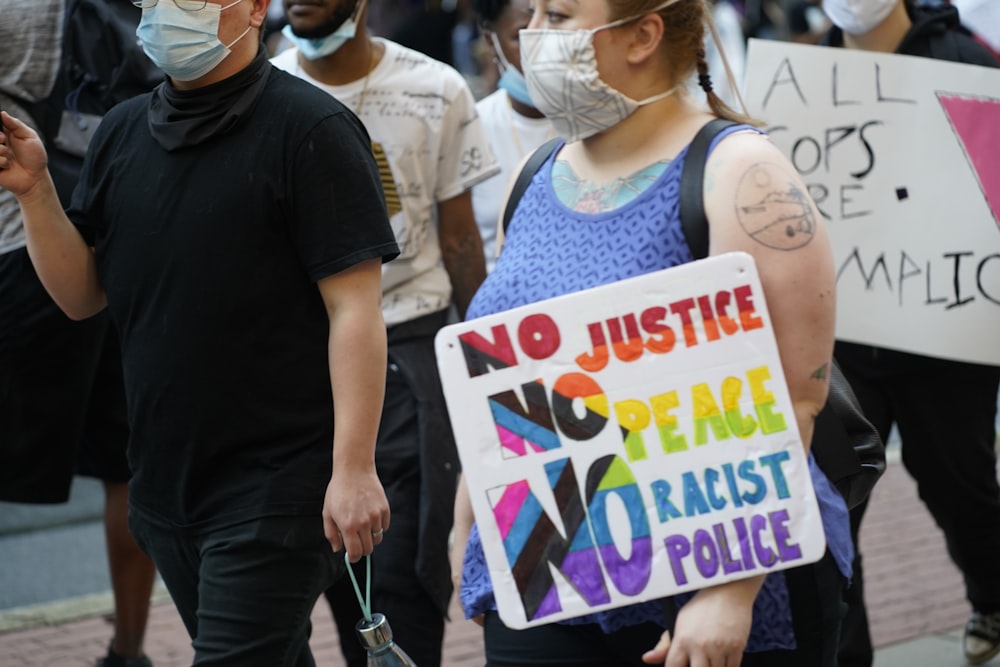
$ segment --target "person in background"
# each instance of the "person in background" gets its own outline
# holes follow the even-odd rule
[[[7,112],[0,113],[0,187],[17,197],[26,232],[28,253],[44,287],[67,315],[80,321],[107,309],[120,337],[130,428],[129,527],[138,544],[153,558],[192,641],[195,665],[311,666],[309,617],[319,595],[345,571],[344,563],[372,553],[390,522],[389,506],[375,471],[374,446],[384,388],[385,332],[380,305],[380,266],[398,253],[366,131],[346,106],[270,65],[260,38],[269,0],[139,0],[143,11],[136,34],[146,54],[169,78],[152,91],[116,105],[105,117],[92,138],[70,209],[64,213],[46,166],[47,155],[37,133]]]
[[[963,638],[964,655],[971,664],[982,664],[1000,652],[1000,569],[993,554],[1000,552],[1000,489],[996,476],[995,425],[1000,368],[927,357],[894,350],[838,341],[835,355],[868,418],[886,442],[895,423],[902,440],[902,464],[917,482],[919,495],[944,534],[950,556],[964,575],[967,597],[972,607]],[[991,67],[1000,66],[991,54],[960,29],[959,14],[953,6],[919,7],[908,0],[869,0],[863,4],[848,0],[823,0],[823,9],[834,24],[822,43],[828,46],[925,57]],[[871,667],[874,658],[864,602],[861,554],[857,552],[839,660],[840,667]],[[851,511],[852,531],[855,545],[867,502]]]
[[[972,33],[976,40],[988,48],[995,58],[1000,59],[1000,8],[991,0],[951,0],[951,4],[958,8],[963,26]]]
[[[789,39],[794,42],[806,44],[817,44],[829,30],[831,26],[829,20],[820,6],[821,0],[798,0],[791,5],[787,11],[789,34]]]
[[[275,55],[288,48],[290,45],[286,39],[282,36],[282,31],[287,22],[282,2],[279,0],[269,5],[268,11],[264,26],[263,35],[263,40],[268,52],[271,56]]]
[[[393,229],[401,250],[400,257],[383,268],[383,312],[388,335],[388,373],[384,376],[386,392],[375,456],[379,477],[385,487],[393,515],[393,529],[372,561],[371,606],[391,620],[395,640],[422,667],[440,665],[445,619],[452,590],[448,546],[459,463],[436,367],[434,338],[454,307],[461,318],[485,274],[484,254],[472,207],[472,188],[499,171],[465,80],[452,67],[394,42],[370,36],[366,26],[366,0],[284,0],[289,23],[284,35],[295,45],[272,59],[274,64],[344,103],[357,115],[371,136]],[[347,579],[326,593],[341,637],[340,646],[350,667],[363,667],[366,659],[353,630],[362,613]],[[366,570],[355,569],[361,582]]]
[[[379,36],[424,54],[438,61],[454,66],[455,55],[454,48],[455,29],[463,18],[466,9],[460,5],[466,0],[399,0],[378,0],[369,7],[369,16],[366,26],[370,34]]]
[[[782,0],[742,0],[743,13],[743,22],[744,32],[747,38],[774,39],[783,39],[786,34],[785,14]]]
[[[127,527],[129,467],[125,456],[129,436],[119,346],[108,317],[102,314],[81,322],[72,322],[51,299],[39,281],[28,256],[24,226],[14,194],[0,188],[0,501],[24,503],[66,503],[74,473],[101,480],[105,499],[103,519],[109,573],[114,603],[113,634],[106,655],[97,661],[98,667],[149,667],[152,663],[143,650],[150,600],[156,573],[152,561],[136,544]],[[108,0],[71,0],[66,4],[52,0],[10,0],[4,4],[4,20],[0,22],[0,107],[25,119],[52,146],[59,129],[65,97],[80,84],[70,80],[78,68],[91,77],[85,90],[77,90],[77,101],[87,97],[91,89],[101,89],[101,99],[117,101],[155,86],[163,78],[135,45],[134,31],[141,11],[130,4]],[[50,158],[62,207],[68,205],[83,159],[53,147]],[[74,43],[86,35],[93,38],[86,62],[76,61],[88,45]],[[112,62],[117,71],[101,69]]]
[[[688,145],[699,130],[717,117],[735,122],[716,139],[706,164],[705,183],[710,256],[739,250],[753,255],[766,295],[801,438],[810,443],[814,419],[825,402],[834,337],[835,283],[832,253],[822,219],[793,166],[744,116],[732,110],[714,93],[703,50],[707,10],[703,0],[537,0],[528,29],[520,31],[521,63],[531,96],[564,141],[533,176],[513,214],[499,259],[469,307],[468,318],[480,317],[693,261],[680,221],[678,189]],[[589,666],[660,664],[670,667],[834,667],[843,589],[850,572],[851,550],[847,506],[811,456],[810,469],[828,541],[828,552],[817,564],[732,582],[668,600],[643,603],[520,631],[506,627],[498,615],[478,529],[473,525],[465,548],[461,598],[466,615],[483,623],[486,655],[490,667]],[[769,210],[756,227],[733,204],[743,198],[794,200],[802,214],[791,227],[778,210]],[[456,522],[470,518],[467,494],[487,492],[463,483],[456,508]],[[704,88],[707,109],[689,95],[686,83],[696,71]],[[773,236],[755,234],[753,230],[773,226],[783,230]],[[750,182],[769,185],[751,195]]]
[[[516,168],[526,156],[543,143],[555,136],[554,129],[532,102],[520,66],[519,31],[527,26],[531,16],[528,0],[471,0],[487,47],[500,72],[497,90],[478,102],[476,108],[500,167],[498,175],[477,185],[472,194],[475,217],[483,241],[487,273],[493,269],[497,252],[496,239],[501,210],[507,187]]]

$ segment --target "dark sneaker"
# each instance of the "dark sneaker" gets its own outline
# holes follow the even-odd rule
[[[96,667],[153,667],[152,663],[148,657],[144,655],[136,658],[126,658],[115,653],[109,646],[107,656],[97,661]]]
[[[1000,653],[1000,612],[985,614],[974,611],[969,618],[965,628],[963,643],[964,654],[967,661],[973,665],[983,664]]]

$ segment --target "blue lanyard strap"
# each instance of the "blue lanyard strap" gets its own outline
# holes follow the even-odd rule
[[[371,606],[371,595],[370,591],[371,585],[371,563],[370,556],[365,556],[366,572],[366,589],[364,598],[362,597],[360,589],[351,564],[345,551],[345,563],[352,582],[355,593],[362,610],[364,618],[367,622],[372,623]]]

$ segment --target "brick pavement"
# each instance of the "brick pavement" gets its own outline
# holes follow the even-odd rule
[[[899,463],[891,464],[874,490],[861,532],[860,547],[864,559],[866,597],[873,642],[878,647],[954,628],[963,625],[971,609],[964,597],[964,586],[961,575],[947,555],[942,534],[917,496],[915,485]]]
[[[915,487],[898,463],[892,464],[875,491],[861,537],[866,563],[869,608],[873,637],[877,647],[952,629],[964,623],[968,611],[960,576],[946,556],[943,538],[916,497]],[[0,634],[0,667],[92,667],[94,658],[104,652],[111,628],[104,617],[93,616],[59,625],[23,629]],[[147,651],[158,667],[182,667],[190,664],[192,653],[182,626],[171,603],[167,602],[153,606],[147,638]],[[454,603],[451,616],[457,620],[449,624],[445,635],[444,667],[480,667],[483,663],[482,640],[477,627],[463,620]],[[342,667],[337,640],[328,611],[318,604],[313,616],[314,628],[313,646],[319,667]],[[912,667],[923,667],[918,661]]]

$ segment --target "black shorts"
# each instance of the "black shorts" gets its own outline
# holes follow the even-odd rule
[[[130,478],[126,458],[128,431],[119,347],[106,313],[80,322],[71,321],[52,301],[39,282],[24,248],[0,255],[0,500],[10,502],[53,503],[65,502],[79,462],[81,473],[112,482],[125,482]]]

